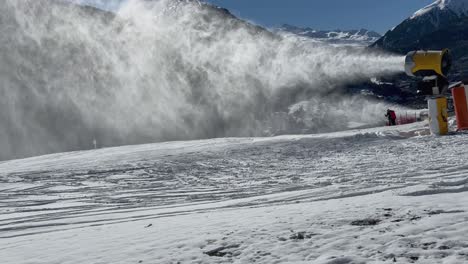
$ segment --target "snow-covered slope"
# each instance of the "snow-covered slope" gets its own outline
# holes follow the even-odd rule
[[[410,18],[414,19],[425,15],[432,12],[449,11],[453,12],[458,15],[460,16],[464,16],[468,15],[468,0],[438,0],[433,3],[421,9],[414,13],[414,15]]]
[[[330,43],[343,44],[355,44],[368,45],[374,42],[382,36],[376,32],[365,29],[355,30],[317,30],[310,28],[302,28],[286,24],[278,29],[279,31],[292,33],[300,36],[314,39]]]
[[[0,259],[3,264],[40,263],[312,263],[448,263],[466,263],[468,256],[467,226],[468,212],[468,172],[466,147],[468,134],[454,134],[444,137],[425,136],[427,128],[424,122],[400,127],[368,129],[306,136],[286,136],[271,138],[238,138],[152,144],[58,154],[0,163]]]

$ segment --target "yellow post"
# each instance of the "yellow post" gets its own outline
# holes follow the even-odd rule
[[[433,135],[448,135],[448,120],[447,101],[447,97],[434,97],[428,99],[429,118],[429,122],[430,130]]]

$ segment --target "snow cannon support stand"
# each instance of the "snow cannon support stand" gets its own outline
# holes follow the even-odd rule
[[[410,76],[422,78],[418,84],[418,94],[427,96],[429,119],[430,132],[435,135],[444,135],[448,134],[448,121],[447,98],[445,95],[447,93],[449,86],[447,76],[452,64],[452,60],[448,49],[440,51],[412,51],[407,54],[405,62],[405,70],[407,75]]]

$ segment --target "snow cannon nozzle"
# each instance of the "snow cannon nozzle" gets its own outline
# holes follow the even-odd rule
[[[447,77],[452,65],[452,58],[449,49],[443,49],[445,50],[437,51],[433,50],[427,51],[426,50],[412,51],[407,54],[405,61],[405,71],[408,76],[419,77],[424,77],[437,75],[438,76]]]

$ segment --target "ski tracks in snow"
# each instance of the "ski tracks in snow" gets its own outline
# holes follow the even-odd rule
[[[446,193],[454,194],[467,191],[468,173],[466,145],[468,138],[463,133],[444,137],[420,136],[413,132],[425,129],[421,123],[397,128],[384,128],[350,131],[319,135],[303,136],[287,136],[259,139],[220,139],[183,142],[173,142],[50,155],[46,156],[0,163],[0,238],[5,239],[62,231],[153,219],[211,212],[237,210],[241,208],[266,208],[288,204],[338,200],[355,197],[363,197],[389,191],[400,197],[415,197]]]

